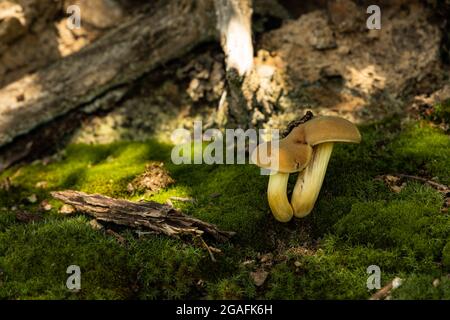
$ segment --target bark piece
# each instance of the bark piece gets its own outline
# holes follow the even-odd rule
[[[163,234],[174,237],[178,237],[181,235],[190,235],[197,236],[205,234],[213,238],[218,241],[227,241],[235,232],[221,231],[214,225],[186,215],[177,210],[171,206],[151,201],[147,202],[133,202],[125,200],[111,198],[106,196],[95,194],[87,194],[82,192],[67,190],[68,191],[52,192],[53,197],[75,207],[79,211],[87,214],[93,217],[100,222],[109,222],[124,226],[136,228],[145,228],[155,232],[157,234]]]
[[[402,284],[403,280],[400,278],[396,277],[390,282],[385,286],[380,289],[369,298],[369,300],[382,300],[387,299],[392,290],[396,289]]]

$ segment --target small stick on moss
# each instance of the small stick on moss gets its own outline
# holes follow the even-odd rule
[[[393,290],[399,287],[402,283],[402,279],[401,279],[397,277],[390,282],[385,286],[380,289],[369,298],[369,300],[384,300],[391,292]]]
[[[211,237],[217,241],[227,241],[236,233],[220,230],[214,225],[184,214],[180,211],[166,204],[161,204],[153,201],[143,202],[134,202],[118,199],[96,194],[89,194],[77,191],[67,190],[68,191],[52,192],[51,195],[55,198],[73,206],[78,211],[84,213],[93,217],[99,221],[110,222],[119,225],[135,228],[144,228],[152,231],[158,234],[163,234],[177,238],[183,235],[189,235],[193,236],[206,235]]]
[[[435,182],[431,180],[416,176],[403,174],[396,174],[398,177],[408,179],[419,181],[429,185],[434,188],[438,191],[442,192],[446,192],[450,191],[450,189],[448,186]]]
[[[389,184],[387,180],[388,177],[394,177],[397,179],[406,179],[418,181],[428,185],[444,195],[444,202],[443,206],[441,210],[443,213],[448,212],[450,205],[450,187],[422,177],[404,174],[386,174],[375,177],[375,179],[380,179],[378,180],[384,181]]]
[[[175,201],[184,202],[188,202],[195,203],[195,199],[186,197],[178,197],[172,196],[174,197],[170,197],[169,199]]]
[[[413,180],[421,182],[427,184],[438,191],[441,192],[445,193],[450,191],[449,187],[443,184],[438,183],[429,179],[424,178],[417,176],[410,175],[404,174],[386,174],[375,177],[375,179],[379,179],[383,180],[387,177],[390,176],[400,178]]]
[[[107,229],[106,232],[106,234],[110,235],[117,239],[117,240],[121,245],[125,245],[126,243],[126,239],[122,236],[116,232],[110,229]]]
[[[199,238],[202,244],[207,250],[209,254],[211,259],[213,262],[217,262],[211,249],[208,245],[203,239],[200,235],[198,238]]]

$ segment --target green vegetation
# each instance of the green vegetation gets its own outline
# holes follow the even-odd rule
[[[393,293],[393,298],[450,298],[450,218],[441,211],[443,196],[430,187],[411,181],[398,193],[392,192],[384,182],[373,178],[381,174],[400,173],[434,177],[443,184],[450,184],[450,139],[448,135],[423,123],[400,124],[400,120],[392,119],[385,122],[361,128],[363,142],[359,145],[336,144],[319,200],[314,210],[307,218],[284,224],[276,222],[270,213],[266,199],[267,176],[261,176],[257,167],[250,165],[173,165],[170,161],[171,146],[154,141],[142,142],[123,142],[106,145],[70,145],[48,165],[39,162],[11,169],[1,175],[0,180],[10,177],[12,186],[0,189],[0,299],[105,299],[204,298],[215,299],[252,298],[307,299],[366,299],[372,294],[366,289],[367,267],[373,264],[381,267],[383,285],[397,276],[405,280],[403,285]],[[176,240],[161,236],[138,237],[129,230],[119,231],[128,242],[123,246],[113,237],[92,229],[88,218],[80,215],[64,216],[57,212],[62,204],[50,198],[49,191],[72,189],[135,200],[144,199],[162,202],[173,196],[195,198],[195,203],[172,201],[184,212],[216,224],[222,229],[236,231],[237,235],[227,244],[210,243],[222,250],[223,254],[216,254],[217,262],[212,262],[207,252],[190,240]],[[162,161],[177,183],[153,195],[129,195],[126,185],[144,170],[146,163],[155,160]],[[71,264],[80,265],[82,273],[82,289],[75,294],[65,289],[66,269]],[[20,210],[43,216],[42,221],[25,224],[16,220],[15,215]],[[262,268],[270,273],[262,286],[257,287],[249,274]],[[41,200],[48,200],[53,208],[45,213],[38,207]],[[39,198],[35,204],[26,199],[33,193]],[[265,262],[260,259],[269,252],[272,258]],[[289,185],[291,191],[296,178],[293,174]],[[433,286],[434,279],[439,279],[439,285]]]

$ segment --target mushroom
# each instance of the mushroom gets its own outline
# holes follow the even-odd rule
[[[253,163],[263,168],[271,170],[267,191],[269,205],[275,218],[281,222],[287,222],[294,216],[303,217],[310,213],[319,194],[333,146],[333,142],[350,142],[359,143],[361,139],[358,129],[350,122],[344,119],[336,117],[323,116],[314,118],[295,127],[285,138],[278,141],[278,148],[272,148],[272,142],[266,142],[259,145],[253,152],[251,158]],[[287,188],[289,173],[300,172],[293,193],[290,204],[287,195]]]
[[[272,149],[272,142],[269,141],[259,145],[253,152],[252,157],[252,162],[260,167],[271,170],[267,192],[269,205],[275,218],[281,222],[286,222],[292,219],[293,215],[293,210],[287,196],[287,186],[290,173],[301,171],[306,167],[310,160],[313,152],[313,148],[304,142],[303,127],[295,127],[288,136],[278,141],[278,147]]]
[[[311,212],[317,199],[324,179],[328,164],[333,148],[334,143],[338,142],[357,143],[361,142],[361,136],[356,126],[349,121],[342,118],[327,116],[313,118],[313,119],[301,125],[303,127],[306,143],[312,147],[314,151],[311,160],[305,170],[299,174],[292,195],[291,202],[294,214],[298,218],[304,217]]]

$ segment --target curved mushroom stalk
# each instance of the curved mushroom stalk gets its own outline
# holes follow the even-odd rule
[[[283,173],[277,172],[270,175],[269,180],[267,192],[269,205],[276,220],[283,222],[287,222],[291,220],[293,216],[293,210],[287,196],[287,186],[289,177],[289,173]]]
[[[309,164],[303,172],[300,172],[292,194],[291,202],[294,213],[295,216],[299,218],[304,217],[311,212],[319,195],[326,172],[329,160],[331,156],[333,148],[333,142],[326,142],[328,143],[323,143],[316,146],[311,160]]]

